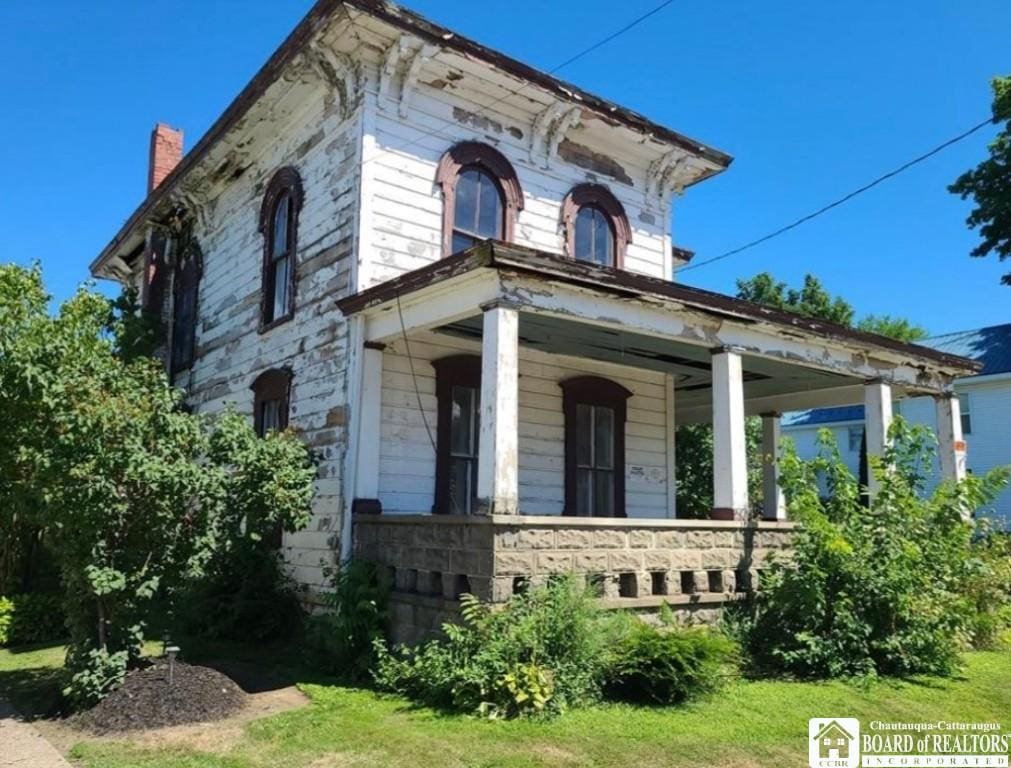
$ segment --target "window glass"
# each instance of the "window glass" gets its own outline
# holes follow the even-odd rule
[[[588,205],[581,207],[577,214],[575,223],[574,254],[574,259],[604,266],[614,266],[614,234],[607,216],[596,206]]]
[[[848,450],[851,452],[859,452],[861,448],[863,436],[863,428],[858,426],[848,427]]]
[[[273,225],[273,238],[271,256],[275,258],[286,255],[288,250],[288,228],[290,205],[290,195],[284,195],[278,202],[275,209]]]
[[[264,436],[270,431],[277,431],[282,428],[281,419],[281,409],[282,405],[280,399],[271,399],[261,402],[260,407],[261,411],[260,418],[260,437]]]
[[[450,514],[473,514],[476,495],[477,454],[478,440],[478,405],[479,397],[477,388],[455,385],[451,389],[449,492]]]
[[[286,257],[273,264],[273,290],[272,319],[282,317],[289,312],[289,268],[290,262]]]
[[[614,514],[615,494],[614,490],[615,420],[614,409],[584,404],[576,404],[577,495],[577,516],[610,516]]]
[[[971,434],[971,422],[970,399],[968,394],[963,393],[957,395],[960,408],[961,424],[963,436]]]
[[[456,184],[452,246],[453,252],[457,252],[488,238],[502,239],[503,235],[503,205],[498,186],[489,174],[478,168],[472,167],[461,171]]]

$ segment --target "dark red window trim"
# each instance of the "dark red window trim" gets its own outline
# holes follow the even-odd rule
[[[171,373],[173,374],[191,367],[195,359],[196,333],[199,311],[199,285],[202,274],[203,259],[202,252],[196,240],[188,236],[176,259],[173,284],[172,331],[171,348],[169,352]],[[188,292],[190,293],[191,315],[185,323],[180,319],[180,309]]]
[[[293,318],[295,308],[295,297],[299,214],[303,201],[303,192],[299,173],[294,167],[286,166],[275,172],[268,184],[262,202],[259,217],[259,230],[263,236],[263,252],[261,274],[261,303],[259,332],[263,332]],[[289,261],[287,290],[288,294],[288,312],[278,317],[272,317],[274,288],[273,279],[273,265],[271,249],[274,238],[275,213],[278,205],[287,198],[291,201],[288,224],[286,257]]]
[[[436,182],[442,189],[443,201],[442,256],[451,255],[454,224],[456,187],[461,172],[467,168],[476,167],[488,173],[498,186],[503,202],[503,214],[502,239],[507,242],[513,242],[517,217],[524,204],[522,189],[514,168],[500,152],[489,145],[478,142],[467,141],[456,144],[443,155],[436,170]]]
[[[625,486],[625,426],[627,419],[627,400],[632,394],[628,389],[608,379],[594,376],[579,376],[560,382],[563,393],[563,406],[565,429],[564,462],[565,488],[565,500],[564,515],[575,515],[577,502],[577,426],[576,407],[580,404],[612,408],[615,414],[614,435],[614,517],[626,517]]]
[[[263,407],[265,403],[276,400],[280,401],[279,410],[279,428],[283,430],[288,426],[289,417],[290,395],[291,380],[293,375],[291,370],[286,368],[279,369],[269,369],[259,374],[250,387],[254,394],[254,429],[261,438],[264,434],[263,421]]]
[[[623,207],[614,195],[605,187],[598,184],[587,183],[578,185],[570,190],[562,202],[562,223],[565,240],[565,255],[571,259],[575,260],[575,229],[576,217],[580,209],[586,206],[593,206],[602,212],[609,220],[614,238],[614,256],[615,262],[612,266],[616,268],[623,268],[628,244],[632,241],[631,228]]]
[[[480,390],[481,382],[481,356],[466,354],[458,354],[442,358],[431,362],[436,372],[437,421],[436,448],[436,482],[433,514],[449,514],[451,449],[452,387],[457,386],[472,387]]]

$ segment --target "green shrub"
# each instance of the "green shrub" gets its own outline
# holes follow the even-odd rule
[[[689,628],[657,627],[639,622],[609,651],[605,673],[605,694],[610,698],[645,703],[676,704],[689,698],[716,690],[722,683],[735,658],[737,646],[726,635],[704,627]]]
[[[130,654],[128,649],[111,653],[103,649],[71,647],[68,651],[66,665],[72,672],[69,684],[63,690],[63,694],[75,709],[85,708],[95,705],[108,693],[120,685],[125,677]]]
[[[968,630],[970,644],[977,649],[995,649],[1011,645],[1011,533],[993,530],[981,522],[981,528],[973,542],[973,552],[977,555],[969,564],[971,573],[966,582],[965,591],[971,603],[972,613]]]
[[[992,607],[993,591],[985,586],[974,598],[966,586],[987,581],[992,566],[979,557],[978,540],[964,516],[992,500],[1009,479],[1007,469],[942,484],[928,497],[924,492],[926,472],[932,461],[930,432],[896,419],[891,431],[892,445],[881,461],[872,460],[872,468],[881,489],[869,506],[862,502],[860,485],[843,464],[830,433],[823,432],[820,456],[804,462],[788,446],[781,461],[781,477],[791,516],[803,524],[794,537],[793,562],[776,562],[762,577],[762,594],[748,634],[747,647],[759,669],[805,677],[900,675],[920,673],[948,675],[956,668],[959,651],[981,612],[980,600]],[[822,499],[819,475],[827,481],[829,494]]]
[[[0,646],[15,646],[59,640],[67,636],[65,617],[60,598],[54,595],[35,593],[27,593],[9,597],[0,597]]]
[[[391,652],[377,642],[378,661],[374,677],[379,687],[435,707],[499,717],[538,712],[555,712],[592,701],[599,697],[603,647],[607,634],[593,601],[571,578],[565,577],[512,598],[506,605],[496,610],[467,595],[461,600],[463,624],[444,625],[445,639],[432,641],[416,648]]]
[[[307,646],[315,661],[327,671],[353,681],[367,679],[373,664],[375,643],[382,640],[386,621],[390,588],[386,574],[370,562],[353,561],[340,567],[335,573],[332,590],[322,596],[325,612],[311,617],[308,622],[306,636]]]

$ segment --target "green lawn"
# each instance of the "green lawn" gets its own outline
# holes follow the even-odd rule
[[[317,768],[451,766],[607,766],[732,766],[739,768],[806,765],[807,718],[833,716],[906,721],[949,719],[968,721],[1002,721],[1005,728],[1011,727],[1011,652],[966,654],[963,675],[951,680],[921,679],[860,687],[843,683],[736,682],[709,700],[674,709],[608,706],[573,712],[550,722],[487,722],[412,708],[407,702],[361,690],[312,684],[302,685],[312,702],[306,707],[252,722],[237,741],[231,739],[220,754],[168,747],[140,748],[125,741],[80,743],[71,750],[71,758],[89,768],[263,768],[274,766]],[[62,657],[59,648],[26,653],[0,652],[0,689],[21,698],[36,695]]]

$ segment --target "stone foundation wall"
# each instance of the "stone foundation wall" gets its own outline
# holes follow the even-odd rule
[[[682,621],[709,622],[718,618],[722,605],[760,588],[761,574],[773,557],[789,558],[792,522],[755,522],[511,516],[389,516],[364,514],[354,517],[355,556],[388,567],[394,588],[391,612],[391,632],[395,642],[415,642],[437,633],[442,623],[457,617],[459,595],[469,592],[484,600],[503,603],[519,591],[545,583],[554,574],[575,573],[599,594],[603,607],[629,609],[648,617],[666,602]]]

